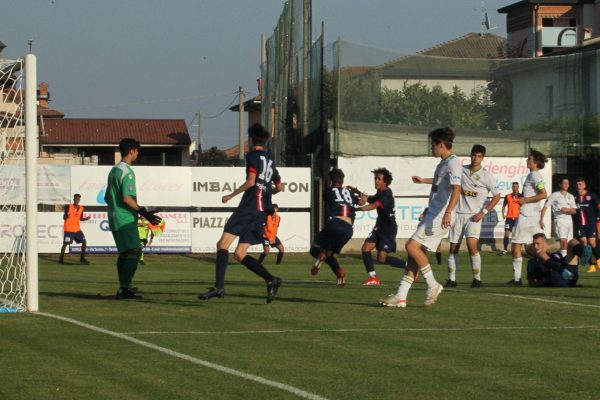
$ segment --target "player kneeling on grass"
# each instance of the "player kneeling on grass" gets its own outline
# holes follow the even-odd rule
[[[106,192],[104,198],[108,207],[108,217],[109,225],[119,253],[117,261],[117,267],[120,286],[116,294],[117,299],[141,299],[142,297],[136,294],[137,289],[130,286],[137,269],[142,252],[140,245],[140,239],[138,231],[138,214],[153,224],[161,223],[160,217],[138,205],[137,200],[135,175],[130,165],[138,158],[140,144],[137,140],[129,138],[123,138],[119,144],[119,150],[122,158],[120,162],[111,169],[108,179]]]
[[[353,232],[353,226],[355,215],[355,209],[359,202],[357,190],[353,188],[343,186],[344,182],[344,174],[342,170],[336,168],[329,171],[329,177],[331,182],[329,187],[325,189],[323,196],[325,207],[327,223],[323,230],[318,233],[313,244],[311,246],[310,253],[316,260],[311,270],[312,275],[318,274],[320,270],[320,266],[323,261],[328,265],[336,276],[338,286],[344,286],[346,281],[346,271],[339,264],[334,254],[339,253],[345,244],[352,238]]]
[[[361,250],[364,266],[370,276],[362,283],[365,286],[373,286],[380,285],[380,281],[376,274],[371,252],[375,249],[377,250],[377,262],[399,268],[404,268],[406,265],[405,261],[388,254],[396,251],[396,236],[398,228],[395,218],[395,202],[393,193],[389,186],[393,180],[391,172],[385,168],[379,168],[371,171],[374,175],[374,185],[377,192],[374,196],[361,195],[361,204],[368,202],[369,204],[363,206],[358,210],[363,211],[368,211],[376,209],[377,214],[377,218],[375,226],[364,242]]]
[[[267,303],[271,303],[275,297],[282,280],[272,275],[258,260],[247,254],[248,247],[263,242],[263,234],[266,217],[266,211],[272,208],[271,195],[282,189],[282,183],[274,162],[265,150],[266,144],[270,137],[269,133],[261,124],[254,124],[248,129],[249,143],[252,149],[246,156],[246,182],[228,195],[222,196],[222,202],[226,203],[242,192],[243,196],[238,206],[225,225],[223,234],[217,244],[217,253],[215,277],[215,285],[206,292],[197,297],[202,300],[208,300],[215,297],[225,297],[224,285],[225,275],[228,264],[228,256],[229,248],[235,239],[239,237],[239,241],[234,253],[234,258],[250,270],[264,279],[267,284]]]
[[[561,250],[553,253],[548,253],[548,246],[546,237],[544,233],[538,233],[533,236],[533,243],[527,246],[527,251],[533,258],[528,261],[527,270],[527,278],[530,287],[546,286],[555,287],[575,287],[579,277],[578,270],[579,261],[584,252],[584,246],[575,239],[569,242],[566,257],[562,254]]]
[[[263,237],[264,238],[263,245],[263,253],[259,256],[258,260],[261,264],[269,253],[271,248],[273,247],[278,249],[276,264],[281,264],[284,255],[285,249],[281,241],[277,236],[277,233],[281,218],[278,213],[278,205],[274,203],[271,211],[267,213]]]

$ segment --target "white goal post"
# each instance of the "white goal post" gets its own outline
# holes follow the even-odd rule
[[[0,313],[39,310],[38,293],[37,215],[37,166],[38,147],[36,56],[27,54],[24,59],[14,60],[0,60],[0,220],[11,224],[13,230],[3,233],[11,240],[3,240],[0,250]]]

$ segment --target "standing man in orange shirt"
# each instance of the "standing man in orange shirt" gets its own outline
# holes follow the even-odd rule
[[[512,182],[512,193],[507,194],[504,199],[502,210],[502,214],[505,221],[505,229],[503,243],[503,249],[500,253],[500,255],[504,255],[508,254],[508,245],[514,225],[519,216],[520,208],[519,200],[522,196],[519,192],[519,182]]]
[[[86,239],[80,227],[80,221],[86,221],[90,219],[90,216],[84,217],[83,215],[84,207],[80,205],[81,195],[76,193],[73,198],[73,203],[66,206],[64,212],[63,218],[64,222],[64,238],[59,260],[59,264],[64,264],[64,254],[67,246],[74,242],[82,245],[80,259],[80,263],[85,264],[90,264],[85,258],[85,254],[87,243]]]
[[[273,212],[267,215],[266,220],[263,237],[264,239],[263,245],[264,251],[259,257],[259,262],[263,262],[264,258],[269,254],[270,248],[274,247],[278,249],[279,253],[277,255],[276,264],[281,264],[284,254],[284,247],[277,235],[277,233],[281,218],[278,213],[278,205],[273,203]]]

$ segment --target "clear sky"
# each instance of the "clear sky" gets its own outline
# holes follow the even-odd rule
[[[0,41],[5,44],[4,58],[19,58],[28,52],[27,40],[34,39],[33,52],[38,58],[38,82],[48,82],[51,94],[51,107],[62,111],[70,118],[165,118],[184,119],[192,136],[197,131],[195,114],[199,111],[204,115],[204,148],[215,146],[226,148],[236,144],[238,114],[225,109],[236,99],[238,87],[242,85],[251,97],[257,94],[256,79],[260,77],[260,33],[271,36],[283,7],[283,0],[0,0]],[[320,30],[321,21],[325,22],[325,43],[331,43],[338,37],[351,42],[404,53],[418,51],[472,32],[481,32],[482,0],[313,0],[313,31]],[[506,37],[505,14],[499,15],[496,10],[517,1],[485,0],[492,26],[498,27],[490,32]]]

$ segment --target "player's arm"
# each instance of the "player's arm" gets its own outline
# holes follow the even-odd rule
[[[247,175],[246,182],[245,180],[244,184],[239,187],[231,193],[222,197],[222,203],[226,203],[233,198],[238,195],[255,186],[256,182],[256,172],[250,171],[249,171]]]
[[[501,196],[498,192],[487,205],[482,208],[482,210],[473,216],[472,219],[474,222],[478,222],[480,220],[484,218],[484,216],[494,209],[494,208],[499,201]]]
[[[276,194],[282,191],[283,189],[283,184],[281,178],[277,169],[275,168],[272,180],[273,182],[272,194]]]
[[[540,224],[541,229],[545,229],[545,226],[544,219],[546,211],[548,208],[548,203],[547,201],[543,207],[542,207],[541,211],[539,224]]]
[[[573,199],[573,201],[569,203],[569,207],[563,207],[559,210],[562,212],[566,214],[574,215],[577,213],[577,209],[575,204]]]
[[[69,214],[68,215],[69,205],[66,205],[64,209],[63,218],[63,220],[66,220],[68,218]]]
[[[413,182],[413,183],[420,184],[433,184],[433,178],[424,178],[417,176],[412,176],[411,178]]]
[[[452,184],[452,190],[449,202],[442,219],[442,228],[446,228],[450,226],[452,217],[452,212],[459,200],[461,191],[461,185]]]
[[[373,202],[362,206],[357,209],[359,211],[368,211],[373,210],[383,205],[382,204],[379,200],[377,200]]]
[[[528,197],[524,197],[520,198],[520,204],[522,205],[532,203],[536,203],[543,200],[547,198],[547,192],[544,186],[540,186],[542,187],[538,187],[538,191],[536,195]]]
[[[502,213],[503,219],[506,219],[506,210],[508,206],[509,203],[508,196],[507,194],[504,199],[503,205],[502,208]]]

